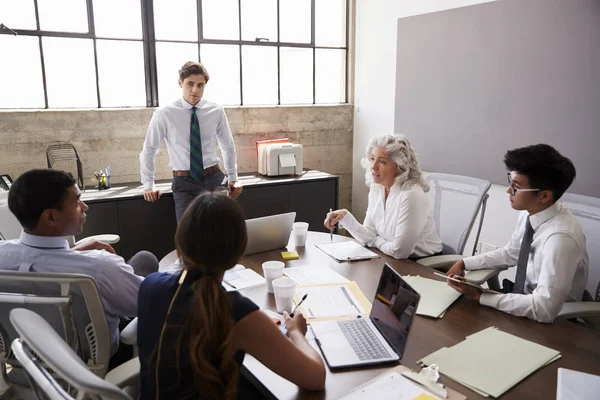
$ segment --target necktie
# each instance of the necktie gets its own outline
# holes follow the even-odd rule
[[[524,234],[522,239],[520,251],[518,260],[517,265],[517,270],[516,275],[515,284],[513,288],[513,293],[522,294],[524,289],[527,267],[533,236],[534,231],[532,227],[528,216],[526,221],[526,225]]]
[[[192,107],[190,137],[190,176],[195,180],[200,180],[204,174],[201,139],[199,123],[196,113],[196,107]]]

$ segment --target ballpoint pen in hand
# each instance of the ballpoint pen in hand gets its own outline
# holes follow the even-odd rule
[[[304,302],[307,297],[308,293],[306,293],[301,299],[301,300],[295,307],[290,314],[290,318],[291,316],[293,319],[295,311],[297,310],[300,305]]]

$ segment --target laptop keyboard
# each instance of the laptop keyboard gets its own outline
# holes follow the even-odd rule
[[[372,329],[364,319],[357,319],[353,320],[338,321],[338,325],[351,345],[351,346],[361,361],[366,360],[372,360],[388,358],[391,357],[389,353],[380,342],[380,341],[372,330]]]

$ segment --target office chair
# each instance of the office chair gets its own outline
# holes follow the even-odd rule
[[[17,239],[21,236],[22,227],[17,219],[8,208],[8,192],[0,192],[0,240],[8,240]],[[119,242],[120,238],[118,235],[112,234],[105,234],[101,235],[96,235],[83,238],[78,241],[72,236],[65,237],[69,243],[70,247],[84,243],[91,240],[95,240],[110,244],[114,244]]]
[[[562,204],[569,209],[576,216],[580,223],[586,236],[587,251],[589,258],[589,271],[588,280],[582,301],[565,303],[556,319],[563,319],[580,318],[584,320],[588,326],[595,330],[600,331],[600,214],[600,198],[586,196],[566,193],[561,199]]]
[[[130,396],[110,381],[109,377],[103,379],[91,372],[85,364],[72,349],[41,316],[27,309],[17,308],[10,311],[10,320],[19,337],[12,342],[11,349],[16,358],[25,371],[31,386],[37,398],[41,400],[52,399],[76,399],[87,398],[113,400],[132,400]],[[131,365],[124,364],[116,369],[120,368],[124,371],[137,363],[137,373],[129,379],[137,379],[139,374],[139,359],[130,360]]]
[[[427,257],[417,260],[419,264],[443,271],[447,271],[453,264],[464,257],[463,253],[470,233],[473,228],[478,214],[481,209],[480,216],[475,238],[475,245],[471,254],[475,254],[477,244],[480,234],[485,214],[486,204],[489,197],[488,192],[491,185],[489,181],[465,176],[437,173],[432,173],[425,176],[431,188],[428,195],[433,207],[433,215],[437,232],[443,244],[442,255]],[[487,269],[468,272],[466,276],[470,283],[481,284],[487,281],[491,288],[499,286],[496,275],[501,271],[496,269]]]
[[[10,323],[10,312],[17,307],[26,308],[41,315],[54,329],[87,366],[90,371],[102,379],[107,375],[110,357],[110,338],[104,309],[94,280],[88,275],[72,274],[24,272],[0,271],[0,397],[4,398],[30,392],[27,382],[23,381],[23,373],[22,366],[9,349],[10,343],[20,336]],[[136,345],[137,326],[125,328],[121,333],[121,342]],[[8,374],[7,365],[12,366]]]

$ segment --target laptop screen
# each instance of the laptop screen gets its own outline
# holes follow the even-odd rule
[[[398,355],[402,358],[408,336],[416,311],[419,302],[420,296],[409,284],[404,281],[400,275],[387,264],[385,264],[377,289],[370,315],[371,320]]]

